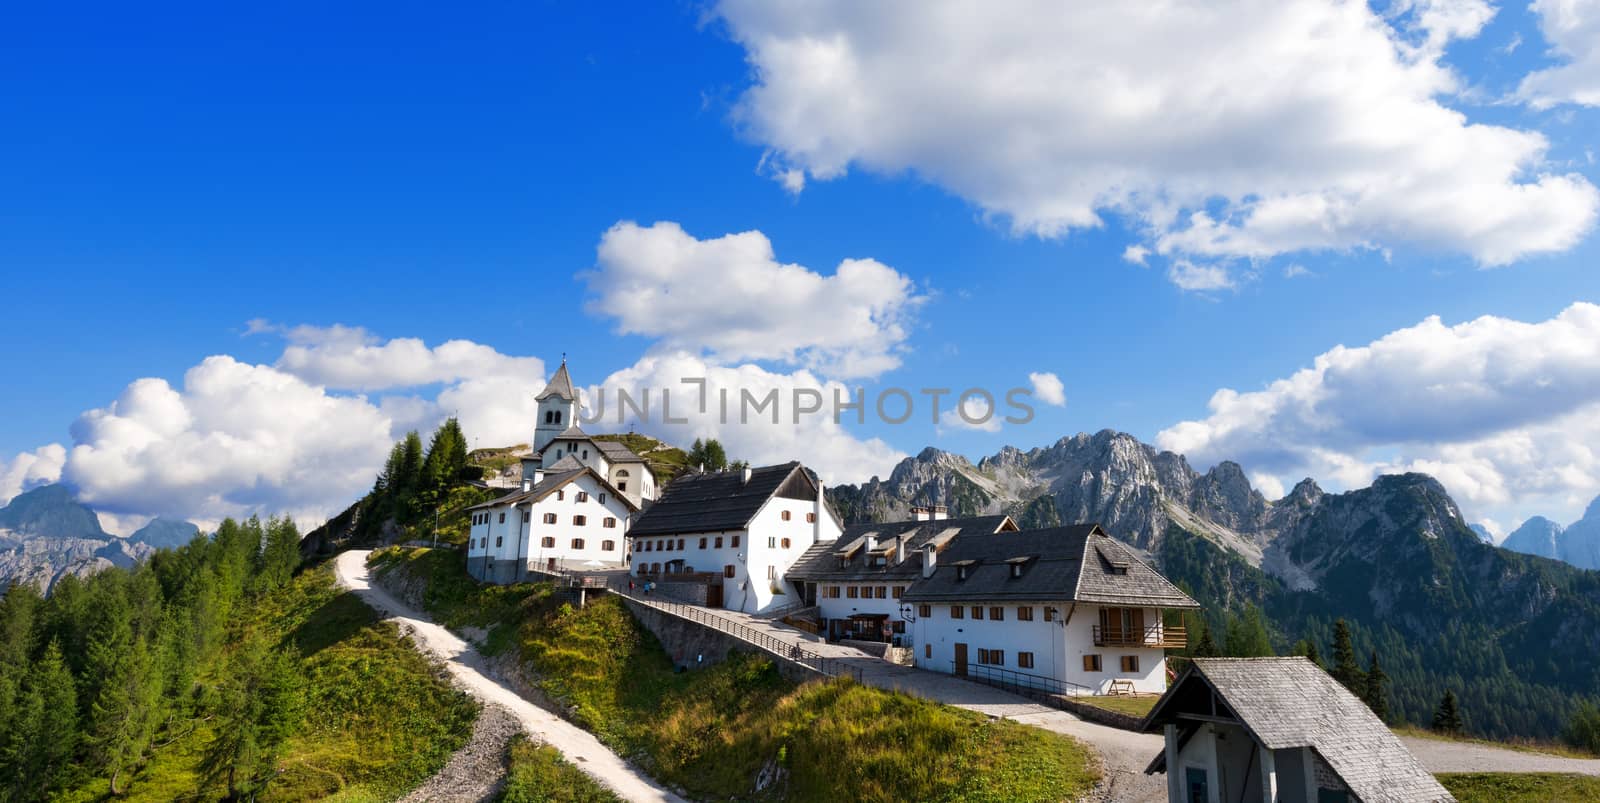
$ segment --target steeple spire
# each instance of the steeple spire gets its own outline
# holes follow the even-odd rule
[[[569,401],[577,401],[577,395],[567,369],[564,353],[563,358],[560,366],[549,382],[546,388],[536,396],[536,401],[542,401],[551,397],[557,397]]]

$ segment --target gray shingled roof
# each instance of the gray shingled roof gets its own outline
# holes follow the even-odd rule
[[[567,369],[564,359],[557,371],[551,378],[545,389],[535,397],[537,401],[541,401],[552,396],[556,396],[572,402],[578,398]]]
[[[531,503],[535,503],[584,474],[588,474],[595,478],[601,488],[620,500],[632,510],[636,511],[640,508],[624,494],[618,491],[603,477],[593,470],[578,463],[568,455],[546,471],[545,477],[528,491],[516,490],[489,501],[470,506],[470,510]]]
[[[626,462],[644,462],[643,458],[621,443],[590,439],[608,461],[615,463]]]
[[[1095,524],[1081,524],[980,537],[956,537],[938,557],[935,573],[910,585],[902,599],[908,602],[972,601],[989,600],[1032,601],[1057,600],[1112,605],[1135,605],[1166,608],[1196,608],[1200,605]],[[1021,576],[1012,578],[1010,560],[1024,558]],[[960,580],[957,563],[966,565],[967,577]]]
[[[787,580],[913,579],[920,576],[922,562],[921,547],[947,533],[981,535],[991,535],[1011,521],[1004,515],[928,521],[908,521],[851,525],[845,529],[838,539],[815,544],[808,549],[785,574]],[[880,553],[893,547],[896,538],[905,541],[904,560],[894,564],[892,552],[888,567],[869,567],[865,549],[856,548],[843,566],[837,553],[849,545],[863,543],[867,535],[878,538]]]
[[[769,498],[776,496],[800,499],[815,499],[816,483],[797,461],[752,469],[749,481],[745,481],[741,471],[685,474],[672,481],[660,496],[630,528],[627,537],[654,535],[711,532],[744,529]]]
[[[1190,696],[1193,683],[1209,685],[1258,742],[1268,749],[1311,747],[1337,773],[1357,798],[1366,803],[1413,801],[1450,801],[1454,799],[1419,763],[1368,707],[1326,672],[1305,657],[1276,657],[1268,658],[1196,658],[1143,722],[1142,730],[1153,733],[1169,723],[1187,724],[1191,721],[1179,719],[1181,704],[1173,701]],[[1164,771],[1164,753],[1155,760],[1147,772]]]

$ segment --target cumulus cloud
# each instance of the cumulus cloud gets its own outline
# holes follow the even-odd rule
[[[936,432],[941,435],[948,431],[957,430],[966,430],[993,433],[1000,431],[1002,427],[1002,416],[991,402],[978,394],[958,399],[954,405],[940,413]]]
[[[797,264],[779,263],[768,237],[756,230],[701,241],[673,222],[659,222],[647,227],[620,221],[602,236],[595,269],[582,275],[592,295],[588,310],[616,320],[618,332],[656,338],[659,350],[701,352],[720,364],[752,359],[799,366],[836,378],[874,376],[897,366],[913,313],[926,298],[916,293],[912,280],[871,258],[844,259],[829,277]]]
[[[1493,11],[1485,2],[1412,2],[1395,18],[1384,18],[1366,4],[1309,0],[1217,3],[1155,8],[1135,3],[1061,4],[1040,0],[1000,15],[982,3],[774,3],[723,0],[717,10],[752,65],[754,81],[735,107],[734,118],[745,133],[770,149],[764,163],[778,175],[801,169],[812,180],[836,179],[854,168],[886,175],[913,175],[964,197],[1020,234],[1056,237],[1118,217],[1137,230],[1152,253],[1194,261],[1258,258],[1305,250],[1410,247],[1464,253],[1486,267],[1571,247],[1593,227],[1600,194],[1581,174],[1557,172],[1546,163],[1547,139],[1538,132],[1472,122],[1440,100],[1460,91],[1458,78],[1437,58],[1446,41],[1477,34]],[[1192,268],[1175,274],[1175,282],[1197,276]]]
[[[187,371],[180,389],[154,377],[133,381],[111,405],[84,413],[72,427],[74,446],[69,450],[61,478],[76,487],[84,501],[111,514],[172,515],[213,522],[223,517],[257,511],[274,511],[314,518],[343,507],[369,487],[388,450],[391,436],[389,419],[363,397],[339,397],[274,367],[245,364],[227,356],[212,356]]]
[[[1524,78],[1519,87],[1518,97],[1535,108],[1543,109],[1565,103],[1592,106],[1600,105],[1600,0],[1536,0],[1530,7],[1539,19],[1540,30],[1552,49],[1552,55],[1564,62],[1556,66],[1534,72]]]
[[[65,448],[58,444],[50,444],[32,451],[17,455],[7,463],[0,463],[0,505],[4,505],[20,493],[37,486],[57,482],[67,455]]]
[[[255,320],[250,325],[250,332],[277,331],[289,342],[276,365],[281,369],[316,384],[341,389],[370,391],[421,386],[487,377],[520,376],[540,377],[544,372],[543,360],[533,357],[514,357],[503,354],[488,346],[457,338],[429,348],[421,339],[404,337],[382,340],[363,328],[338,325],[323,327],[316,326],[274,327]]]
[[[1030,372],[1028,375],[1034,397],[1047,404],[1054,406],[1065,406],[1066,401],[1063,381],[1054,372]]]
[[[1161,447],[1184,453],[1200,465],[1231,458],[1255,470],[1289,479],[1310,474],[1349,487],[1362,485],[1381,472],[1420,471],[1435,475],[1459,499],[1479,513],[1547,504],[1551,514],[1574,511],[1600,491],[1600,305],[1577,302],[1549,320],[1529,323],[1489,315],[1451,327],[1435,316],[1356,348],[1339,346],[1317,357],[1310,366],[1257,391],[1218,390],[1210,400],[1208,418],[1178,423],[1157,435]]]
[[[1178,259],[1171,263],[1168,270],[1168,279],[1182,290],[1197,292],[1231,289],[1235,287],[1235,281],[1226,268],[1216,264],[1197,264],[1186,259]]]
[[[676,351],[648,355],[587,391],[588,405],[585,414],[599,422],[583,426],[589,431],[619,431],[635,428],[674,444],[686,444],[697,438],[717,438],[731,457],[759,465],[800,459],[830,483],[862,481],[875,474],[886,475],[905,455],[878,438],[856,438],[844,425],[859,420],[856,412],[844,411],[837,422],[832,414],[834,398],[855,403],[854,388],[801,369],[792,373],[775,372],[753,364],[722,366],[690,352]],[[617,393],[621,389],[636,403],[648,398],[644,416],[620,406]],[[699,384],[684,384],[683,379],[704,379],[704,396]],[[767,406],[768,395],[776,393],[772,406]],[[803,412],[820,405],[821,413]],[[867,397],[869,416],[874,399]],[[670,392],[670,401],[664,401],[663,391]],[[796,403],[796,390],[805,394]]]

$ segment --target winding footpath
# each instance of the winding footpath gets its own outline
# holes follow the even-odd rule
[[[566,759],[623,798],[642,803],[684,803],[683,799],[664,789],[597,740],[592,734],[525,700],[508,687],[496,681],[486,673],[484,659],[470,644],[373,584],[366,563],[370,550],[349,550],[338,555],[333,562],[338,583],[408,633],[419,648],[443,661],[458,685],[486,705],[499,705],[509,712],[531,736],[559,750]]]

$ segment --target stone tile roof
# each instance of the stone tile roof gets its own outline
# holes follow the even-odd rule
[[[468,510],[484,509],[508,505],[533,504],[538,502],[584,474],[592,476],[603,490],[622,502],[632,511],[638,511],[640,507],[624,494],[618,491],[602,476],[588,467],[584,466],[568,455],[546,470],[544,478],[527,491],[516,490],[489,501],[470,506]]]
[[[795,460],[781,465],[752,468],[748,482],[741,471],[685,474],[673,480],[628,531],[627,537],[639,536],[712,532],[744,529],[765,503],[774,496],[802,499],[815,499],[817,485],[809,472]]]
[[[1094,523],[954,539],[938,557],[935,573],[912,584],[902,598],[906,601],[1038,601],[1057,600],[1110,605],[1133,605],[1166,608],[1199,608],[1196,602]],[[1021,563],[1020,575],[1013,577],[1012,564]]]
[[[553,396],[569,401],[577,401],[577,396],[564,359],[557,371],[551,378],[545,389],[535,397],[537,402]]]
[[[1364,803],[1412,801],[1452,801],[1451,795],[1430,775],[1368,707],[1321,668],[1302,656],[1264,658],[1197,658],[1155,707],[1142,726],[1147,733],[1176,720],[1181,704],[1172,702],[1185,694],[1184,686],[1198,682],[1208,685],[1259,743],[1269,749],[1311,747]],[[1150,768],[1158,772],[1165,768],[1164,753]]]
[[[630,462],[642,464],[645,460],[623,444],[611,441],[595,440],[591,439],[591,441],[607,460],[614,463]]]
[[[922,557],[921,548],[926,544],[964,534],[992,535],[1003,527],[1014,527],[1007,515],[995,515],[969,518],[860,524],[848,526],[838,539],[812,545],[784,575],[788,580],[808,580],[914,579],[921,576]],[[888,551],[888,566],[871,567],[863,544],[868,536],[877,538],[880,554]],[[904,542],[904,559],[894,563],[895,542]],[[840,552],[848,552],[848,558],[841,564]]]

